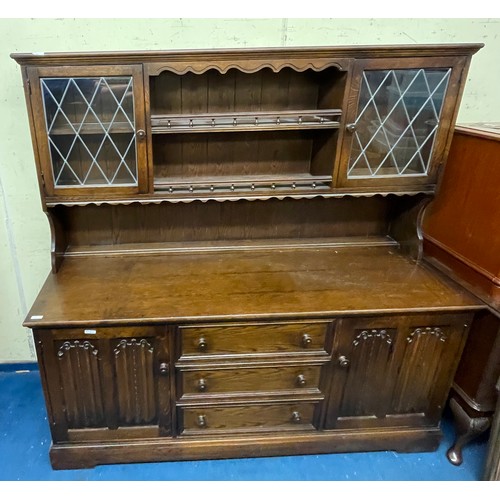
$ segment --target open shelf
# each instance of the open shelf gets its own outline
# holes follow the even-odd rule
[[[253,132],[205,134],[170,134],[167,141],[160,135],[153,136],[154,185],[156,190],[170,190],[183,185],[186,189],[204,186],[207,189],[221,187],[228,189],[243,187],[248,190],[255,188],[265,188],[271,190],[284,186],[293,188],[306,186],[314,188],[322,184],[329,185],[332,180],[334,154],[337,143],[337,130],[314,131],[306,130],[289,130],[287,131],[270,131],[265,134]]]
[[[285,67],[276,73],[268,67],[252,73],[245,73],[233,68],[222,74],[213,68],[201,74],[188,73],[180,75],[165,71],[159,75],[150,77],[151,115],[190,115],[220,113],[233,113],[278,112],[300,110],[329,110],[342,108],[342,104],[346,80],[346,72],[333,67],[322,71],[307,70],[301,72]]]
[[[267,67],[248,74],[233,67],[224,73],[211,69],[199,74],[189,72],[181,75],[166,71],[149,78],[154,184],[155,191],[182,194],[197,192],[228,194],[245,192],[265,195],[279,191],[309,190],[322,189],[325,193],[330,189],[339,134],[347,73],[332,66],[321,71],[308,70],[300,71],[287,67],[276,72]]]
[[[158,134],[185,132],[219,132],[264,131],[284,129],[298,130],[303,129],[335,129],[340,127],[341,109],[331,109],[329,110],[308,110],[261,112],[219,113],[188,114],[174,115],[155,115],[151,116],[152,134]]]

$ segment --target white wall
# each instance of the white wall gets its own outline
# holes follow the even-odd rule
[[[20,325],[50,269],[48,224],[41,210],[19,66],[9,58],[10,52],[114,50],[279,46],[415,43],[439,43],[482,42],[487,45],[474,57],[459,117],[460,122],[500,121],[500,99],[498,89],[500,78],[500,19],[200,19],[51,19],[0,19],[0,305],[0,362],[33,360],[35,355],[29,345],[30,333]]]

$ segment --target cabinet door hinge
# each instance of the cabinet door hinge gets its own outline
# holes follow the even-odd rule
[[[27,79],[27,86],[29,95],[31,96],[32,92],[31,85],[31,83],[29,79]]]
[[[40,173],[40,175],[43,189],[44,187],[45,189],[45,180],[43,172]]]

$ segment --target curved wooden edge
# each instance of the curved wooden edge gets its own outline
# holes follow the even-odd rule
[[[44,212],[48,219],[49,223],[51,238],[51,244],[50,248],[51,252],[51,268],[53,273],[57,273],[62,263],[67,245],[66,236],[60,221],[53,212],[46,210]]]
[[[231,202],[243,200],[248,201],[254,201],[274,199],[282,200],[287,199],[340,198],[349,197],[358,198],[380,196],[380,197],[395,196],[402,197],[406,196],[433,195],[435,191],[433,186],[425,186],[416,190],[406,189],[387,191],[369,189],[361,190],[336,189],[331,191],[308,193],[294,193],[290,192],[261,194],[231,194],[198,196],[194,195],[162,196],[155,195],[133,196],[129,198],[118,198],[109,197],[105,198],[61,197],[46,197],[47,207],[65,206],[110,205],[129,205],[133,203],[147,204],[207,202],[213,201],[220,202]]]
[[[163,438],[130,442],[109,442],[63,445],[51,445],[50,456],[52,467],[57,470],[64,469],[90,468],[100,464],[213,459],[260,457],[283,455],[297,455],[350,452],[393,450],[397,452],[412,452],[435,451],[439,445],[442,435],[441,431],[437,426],[426,429],[391,429],[352,431],[322,431],[299,434],[295,433],[265,436],[261,434],[248,437],[228,436],[224,438]]]
[[[423,247],[422,222],[425,210],[433,197],[424,195],[419,198],[414,197],[406,199],[402,199],[402,207],[400,212],[391,224],[388,234],[398,242],[402,253],[417,261],[423,260]]]
[[[183,75],[187,73],[202,74],[210,70],[215,70],[222,74],[224,74],[233,69],[246,73],[254,73],[266,69],[271,69],[275,74],[285,68],[290,68],[298,72],[303,72],[309,70],[320,72],[328,68],[334,67],[341,71],[347,71],[350,65],[350,60],[342,60],[320,59],[310,62],[307,60],[298,60],[294,61],[280,60],[271,61],[261,60],[242,59],[236,62],[220,60],[208,63],[198,62],[187,63],[182,61],[178,62],[174,61],[155,63],[150,63],[148,69],[149,76],[156,76],[165,71],[170,71],[178,75]]]

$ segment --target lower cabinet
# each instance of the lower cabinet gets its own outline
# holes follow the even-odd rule
[[[103,463],[172,459],[328,452],[353,450],[396,449],[407,451],[434,449],[439,441],[439,420],[466,338],[472,315],[467,313],[451,314],[436,313],[343,318],[334,320],[165,326],[119,327],[38,330],[34,332],[54,445],[51,454],[55,468],[88,466]],[[229,342],[232,334],[238,342]]]
[[[149,437],[171,435],[170,382],[170,362],[167,333],[165,327],[118,328],[35,330],[35,340],[46,396],[54,442]]]
[[[334,343],[332,365],[332,379],[325,424],[326,429],[434,425],[438,424],[454,374],[458,364],[472,316],[468,314],[440,314],[436,315],[409,315],[343,319],[338,326]]]

